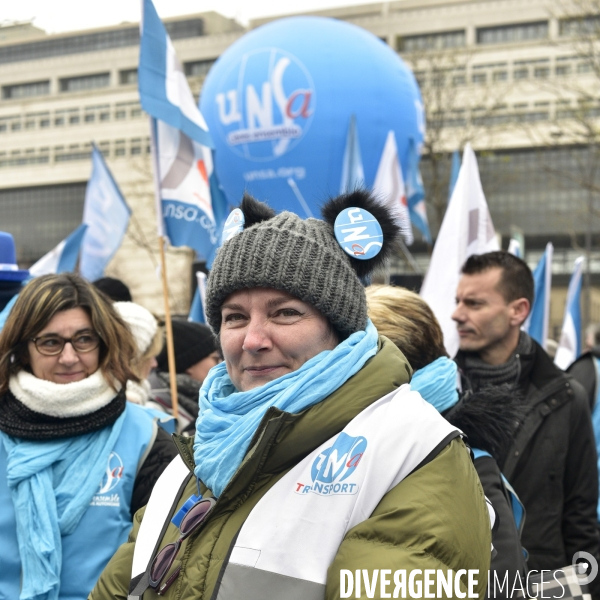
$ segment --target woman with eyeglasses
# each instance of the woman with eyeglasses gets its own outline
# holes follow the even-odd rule
[[[130,332],[107,298],[82,278],[71,274],[41,276],[28,283],[20,294],[0,335],[0,528],[0,597],[24,600],[85,599],[116,548],[127,539],[134,513],[147,502],[152,486],[176,452],[171,441],[143,408],[126,402],[124,391],[128,380],[138,381],[129,365],[134,357],[134,344]]]
[[[303,219],[287,211],[277,215],[267,206],[247,196],[224,225],[225,238],[207,281],[206,320],[219,339],[224,361],[211,369],[200,391],[200,408],[194,438],[176,437],[179,454],[161,476],[144,511],[137,512],[130,540],[116,552],[90,596],[91,600],[154,598],[185,600],[315,600],[348,597],[417,597],[417,589],[425,590],[425,597],[469,596],[484,598],[491,552],[490,520],[481,486],[460,432],[407,385],[412,369],[395,345],[379,335],[368,317],[363,282],[388,253],[399,232],[395,216],[366,192],[359,191],[330,200],[322,209],[325,220]],[[440,593],[440,572],[447,586]]]

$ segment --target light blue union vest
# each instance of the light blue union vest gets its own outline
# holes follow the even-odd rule
[[[127,402],[125,419],[119,438],[109,457],[105,473],[95,495],[73,534],[62,537],[63,559],[59,600],[84,600],[92,590],[102,571],[118,547],[126,541],[132,525],[130,507],[136,475],[151,448],[156,435],[157,426],[151,414],[134,404]],[[0,552],[0,600],[18,600],[20,591],[21,567],[17,538],[15,516],[10,491],[7,486],[6,467],[7,456],[3,444],[0,444]]]

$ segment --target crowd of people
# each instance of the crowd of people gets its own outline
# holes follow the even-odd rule
[[[240,205],[243,227],[220,247],[208,278],[205,303],[206,325],[175,319],[172,327],[179,412],[174,417],[163,323],[133,299],[124,283],[108,278],[91,283],[72,273],[31,278],[17,266],[12,236],[0,233],[0,308],[5,314],[0,340],[0,598],[19,600],[193,599],[331,599],[345,597],[384,597],[384,572],[394,574],[388,592],[416,598],[414,579],[426,589],[428,571],[438,577],[433,597],[453,597],[452,588],[479,599],[536,595],[527,582],[530,573],[563,572],[581,555],[590,567],[600,558],[597,448],[600,354],[598,342],[564,373],[522,328],[533,304],[533,277],[525,261],[503,251],[470,256],[463,265],[453,316],[461,342],[457,356],[448,357],[439,323],[429,306],[416,293],[391,285],[370,285],[370,276],[388,260],[400,233],[395,215],[368,193],[360,190],[326,201],[321,219],[303,219],[290,212],[278,213],[247,195]],[[359,222],[377,223],[375,255],[352,243]],[[452,572],[455,588],[441,587],[439,577]],[[589,593],[599,599],[598,581],[589,577]],[[347,591],[347,573],[352,574],[354,590]],[[564,585],[563,599],[576,588]]]

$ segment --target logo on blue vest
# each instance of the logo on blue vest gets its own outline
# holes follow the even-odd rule
[[[123,462],[120,456],[116,452],[111,452],[108,458],[106,469],[97,494],[105,494],[115,489],[121,481],[124,470]]]
[[[315,109],[315,91],[311,76],[305,66],[295,57],[289,53],[277,48],[264,48],[244,54],[224,78],[219,87],[222,91],[215,96],[219,123],[223,136],[232,150],[247,159],[259,161],[271,160],[284,154],[300,140],[310,125]]]
[[[312,484],[308,485],[300,483],[297,484],[296,492],[301,494],[312,492],[320,495],[351,494],[357,494],[360,484],[351,481],[351,477],[355,472],[367,447],[367,440],[364,436],[352,437],[341,431],[332,446],[321,451],[312,464],[311,471]]]

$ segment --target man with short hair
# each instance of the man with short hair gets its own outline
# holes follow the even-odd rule
[[[455,359],[461,371],[463,390],[478,390],[486,386],[507,384],[524,397],[524,416],[517,425],[513,441],[505,457],[496,457],[505,475],[513,485],[526,509],[526,519],[522,537],[523,546],[529,551],[529,569],[559,569],[571,563],[575,552],[586,551],[598,558],[599,546],[596,513],[598,497],[598,473],[596,465],[596,451],[588,403],[584,389],[569,376],[557,368],[541,347],[520,329],[532,306],[534,287],[531,271],[524,261],[506,252],[498,251],[470,257],[464,264],[456,295],[456,308],[452,317],[456,322],[460,340],[460,349]]]

